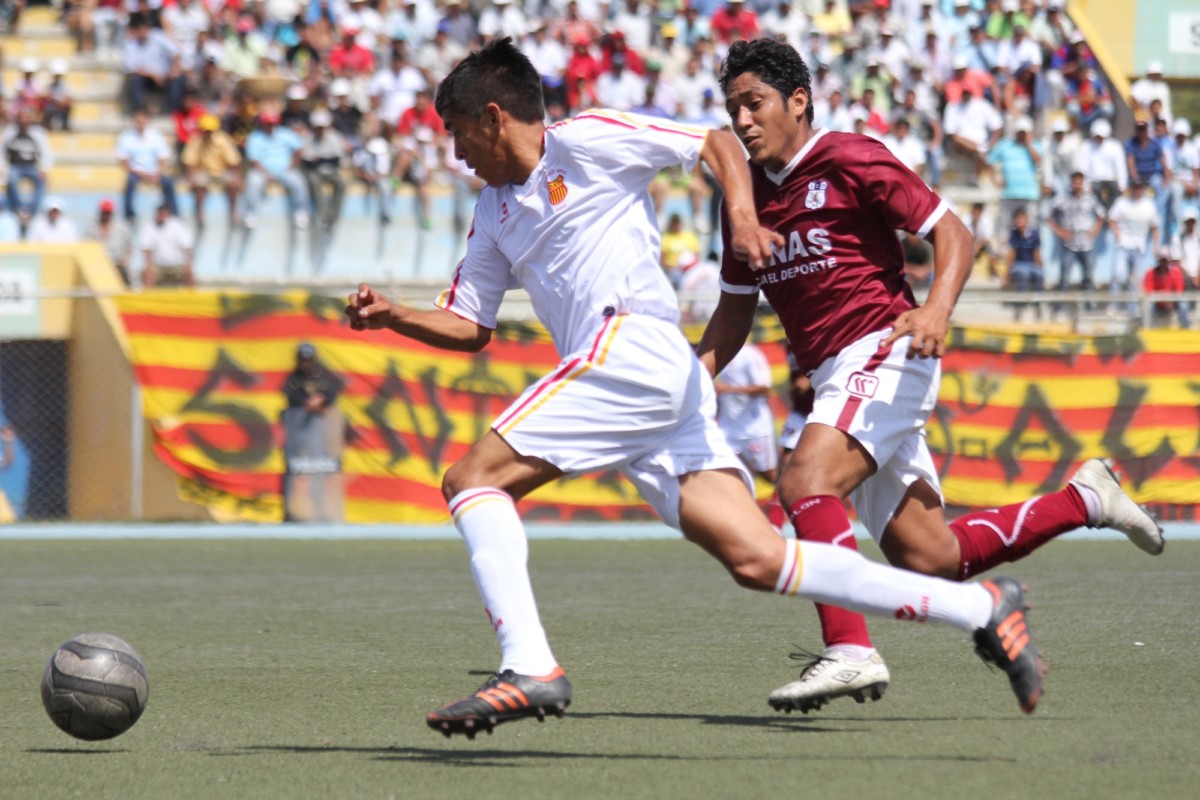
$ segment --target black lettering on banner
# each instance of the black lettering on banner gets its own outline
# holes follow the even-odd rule
[[[1175,457],[1176,453],[1169,440],[1165,436],[1149,454],[1139,455],[1125,442],[1126,433],[1132,425],[1134,417],[1149,390],[1147,386],[1134,384],[1124,381],[1118,381],[1118,398],[1101,440],[1102,445],[1121,465],[1127,478],[1135,489],[1159,471]]]
[[[974,350],[986,353],[999,354],[1006,352],[1007,337],[996,334],[986,332],[970,330],[962,327],[952,327],[947,338],[947,346],[954,349]]]
[[[181,408],[181,413],[200,412],[225,417],[242,432],[247,442],[244,448],[224,449],[207,440],[197,431],[189,429],[187,433],[189,440],[214,462],[224,467],[246,469],[261,465],[269,456],[273,450],[271,421],[254,406],[214,400],[209,396],[227,381],[242,389],[249,389],[260,383],[260,378],[242,368],[224,349],[220,347],[214,366],[198,392]]]
[[[428,409],[434,414],[436,428],[431,437],[423,428],[414,401],[405,382],[400,378],[394,361],[389,359],[386,377],[365,411],[388,446],[391,458],[388,466],[392,466],[409,456],[409,449],[388,421],[388,409],[394,397],[402,401],[408,413],[421,453],[429,463],[432,474],[440,474],[443,454],[454,428],[439,399],[438,369],[434,366],[418,376],[426,397]]]
[[[477,441],[485,435],[493,419],[492,402],[494,398],[500,398],[502,404],[495,410],[498,412],[511,401],[515,393],[510,385],[491,370],[489,354],[480,352],[474,355],[467,372],[452,381],[449,388],[453,391],[470,395],[472,407],[472,441]]]
[[[1018,363],[1022,360],[1033,357],[1042,358],[1059,358],[1071,364],[1082,351],[1085,344],[1081,341],[1073,341],[1063,340],[1046,342],[1041,334],[1034,332],[1027,332],[1020,334],[1021,339],[1019,347],[1013,355],[1013,360]]]
[[[313,317],[323,321],[329,321],[338,322],[348,326],[351,321],[345,315],[346,300],[318,294],[309,294],[303,304],[305,311]]]
[[[1180,459],[1196,470],[1200,473],[1200,459],[1197,455],[1200,451],[1200,419],[1197,422],[1197,432],[1198,436],[1197,441],[1193,446],[1190,454]],[[1189,390],[1195,395],[1200,396],[1200,383],[1190,382],[1187,385]],[[1195,408],[1198,418],[1200,417],[1200,403]]]
[[[983,410],[988,406],[992,397],[999,392],[1002,386],[1002,381],[986,372],[971,373],[952,372],[943,374],[943,387],[948,381],[957,387],[958,393],[957,402],[963,413],[970,415]],[[968,390],[979,397],[978,402],[968,402]]]
[[[1129,363],[1146,350],[1143,340],[1135,331],[1121,335],[1096,337],[1093,341],[1093,346],[1101,363],[1107,364],[1115,358],[1119,358],[1124,362]]]
[[[1034,490],[1039,494],[1059,489],[1065,480],[1068,470],[1082,449],[1082,445],[1069,432],[1047,400],[1039,386],[1030,383],[1027,387],[1025,398],[1009,433],[997,446],[994,453],[1004,470],[1007,482],[1011,483],[1021,474],[1020,457],[1025,451],[1035,449],[1050,453],[1057,452],[1057,457],[1050,473],[1042,484]],[[1026,433],[1035,419],[1046,432],[1045,437],[1040,440],[1035,439],[1036,433]]]
[[[939,472],[939,477],[944,478],[950,471],[956,450],[953,438],[951,422],[954,416],[954,412],[939,404],[934,409],[926,425],[927,445],[931,454],[943,456],[942,466]]]
[[[292,306],[286,299],[275,295],[232,295],[222,294],[219,298],[222,328],[229,330],[262,317],[291,310]]]

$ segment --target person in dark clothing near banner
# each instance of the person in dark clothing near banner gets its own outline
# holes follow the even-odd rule
[[[343,486],[341,474],[341,455],[346,439],[345,423],[336,401],[344,385],[342,379],[319,363],[314,345],[302,342],[297,348],[295,367],[283,384],[287,407],[281,416],[284,439],[284,464],[283,484],[284,520],[306,522],[339,521],[343,520]]]

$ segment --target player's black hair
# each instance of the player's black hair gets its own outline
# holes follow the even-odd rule
[[[518,120],[529,123],[543,121],[545,114],[540,75],[530,61],[513,43],[511,37],[502,37],[491,41],[462,60],[441,83],[438,89],[435,102],[437,112],[444,119],[451,114],[459,114],[471,118],[480,118],[487,103],[495,103]]]
[[[789,102],[795,90],[799,88],[804,90],[809,99],[805,114],[810,125],[814,118],[810,72],[800,55],[791,45],[772,39],[764,38],[751,41],[738,41],[731,46],[727,56],[722,64],[719,78],[722,91],[727,95],[732,82],[743,73],[753,73],[764,83],[779,91],[785,102]]]

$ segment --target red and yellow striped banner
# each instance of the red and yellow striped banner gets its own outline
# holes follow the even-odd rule
[[[482,354],[461,354],[437,350],[386,332],[353,333],[343,321],[344,300],[303,293],[264,295],[205,292],[166,292],[124,296],[118,299],[158,456],[181,477],[183,496],[245,520],[281,520],[283,384],[293,365],[298,342],[314,343],[320,362],[346,382],[338,401],[355,434],[343,457],[347,520],[357,522],[445,522],[449,516],[439,488],[443,471],[462,455],[521,390],[558,363],[545,332],[536,326],[502,325]],[[945,360],[941,402],[928,430],[951,506],[982,506],[1015,501],[1059,487],[1078,461],[1097,455],[1114,455],[1128,475],[1137,499],[1161,506],[1168,516],[1190,518],[1200,493],[1197,411],[1200,393],[1200,336],[1156,331],[1119,339],[1042,336],[971,328],[955,330],[952,350]],[[568,478],[544,487],[521,504],[525,518],[563,521],[647,519],[650,515],[630,484],[614,471]],[[777,327],[767,325],[763,333],[778,385],[787,381]],[[775,409],[785,414],[780,392]]]

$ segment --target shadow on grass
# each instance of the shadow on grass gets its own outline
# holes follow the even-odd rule
[[[30,754],[74,755],[110,755],[115,754],[128,753],[129,749],[121,748],[89,749],[63,748],[31,748],[23,751]]]
[[[793,753],[784,755],[732,755],[724,756],[634,752],[576,752],[572,751],[472,749],[476,746],[462,739],[465,749],[452,750],[414,747],[350,747],[344,746],[254,745],[232,750],[210,752],[213,757],[246,756],[278,753],[304,755],[331,754],[355,754],[370,756],[372,760],[477,767],[520,767],[534,761],[720,762],[762,761],[767,762],[805,760],[805,756]],[[969,763],[1003,762],[1016,764],[1016,759],[998,759],[991,756],[875,754],[868,758],[873,761]],[[861,762],[865,757],[860,753],[849,753],[843,756],[815,755],[807,758],[820,761],[837,760]]]

